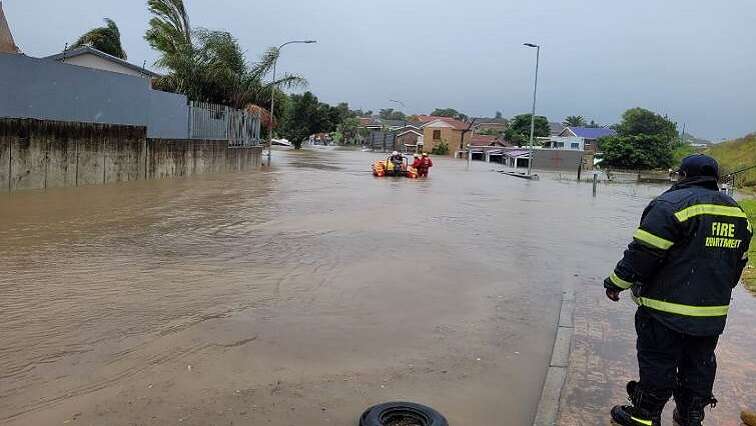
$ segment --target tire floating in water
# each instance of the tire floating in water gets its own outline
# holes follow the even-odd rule
[[[365,411],[360,419],[359,426],[448,426],[448,423],[444,416],[432,408],[418,404],[409,402],[389,402],[374,406]]]

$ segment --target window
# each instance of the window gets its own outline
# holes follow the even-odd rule
[[[571,143],[571,149],[579,149],[579,143]]]
[[[441,140],[441,130],[433,130],[433,139],[434,141]]]

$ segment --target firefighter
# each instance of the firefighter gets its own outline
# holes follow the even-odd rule
[[[431,159],[427,153],[423,153],[420,162],[418,169],[418,177],[428,177],[430,167],[433,167],[433,163]]]
[[[393,176],[402,176],[402,170],[404,159],[403,155],[397,151],[393,151],[389,159],[390,162],[393,166]]]
[[[638,306],[635,321],[640,379],[626,384],[631,405],[615,406],[611,412],[613,424],[656,426],[661,425],[661,412],[672,395],[675,401],[674,420],[680,426],[701,425],[704,418],[704,407],[717,405],[712,393],[716,370],[715,347],[725,326],[732,290],[738,283],[747,261],[748,250],[753,231],[745,213],[731,197],[718,190],[719,165],[713,158],[699,154],[685,158],[679,171],[681,180],[669,190],[651,202],[643,213],[640,226],[613,273],[604,282],[607,297],[617,303],[623,290],[631,289],[633,299]]]
[[[412,162],[412,167],[416,169],[420,169],[419,168],[422,164],[422,160],[420,154],[417,154],[417,153],[413,155],[414,159],[413,164]]]

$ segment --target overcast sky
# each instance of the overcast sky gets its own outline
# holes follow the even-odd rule
[[[288,46],[283,53],[279,69],[306,75],[311,89],[321,100],[331,103],[346,101],[354,108],[371,109],[398,107],[388,99],[402,100],[406,113],[427,113],[436,107],[454,107],[468,114],[491,116],[498,110],[507,116],[530,111],[535,51],[521,46],[524,41],[542,44],[538,113],[560,122],[566,115],[579,114],[607,125],[617,121],[624,110],[638,105],[668,115],[695,135],[715,139],[737,137],[756,130],[756,0],[646,0],[624,1],[592,0],[468,0],[464,1],[414,0],[280,0],[267,2],[244,0],[185,0],[193,25],[229,31],[238,37],[251,62],[266,48],[293,39],[317,38],[319,44]],[[157,56],[143,39],[149,17],[143,0],[4,0],[3,5],[17,44],[31,57],[57,53],[69,42],[107,17],[117,20],[131,63],[153,63]]]

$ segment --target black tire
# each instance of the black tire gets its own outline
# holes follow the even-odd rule
[[[408,402],[388,402],[371,407],[361,415],[359,426],[384,426],[393,424],[401,424],[399,420],[407,420],[409,425],[426,426],[448,426],[448,422],[443,415],[431,408],[419,404]]]

